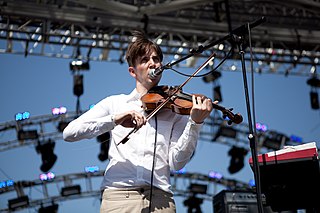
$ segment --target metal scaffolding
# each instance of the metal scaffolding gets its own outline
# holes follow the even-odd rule
[[[93,1],[81,0],[37,1],[8,0],[1,3],[0,17],[0,40],[3,40],[0,53],[31,55],[97,61],[106,61],[122,63],[124,52],[131,39],[130,32],[135,29],[143,30],[163,48],[165,54],[180,57],[189,53],[190,49],[196,49],[211,42],[216,41],[232,33],[236,29],[263,17],[267,18],[265,22],[253,29],[251,34],[253,58],[257,73],[279,73],[287,75],[313,75],[314,69],[319,68],[320,48],[319,38],[320,34],[320,0],[298,0],[284,3],[272,0],[264,1],[256,0],[248,1],[240,0],[236,1],[208,0],[197,1],[193,0],[184,1],[178,0],[165,1],[161,0],[143,1],[107,1],[97,0]],[[217,52],[216,60],[223,59],[233,46],[233,42],[229,39],[202,53],[199,57],[207,57],[213,52]],[[237,59],[237,48],[231,58]],[[229,68],[225,67],[221,69],[228,72]],[[248,53],[245,60],[250,60]]]

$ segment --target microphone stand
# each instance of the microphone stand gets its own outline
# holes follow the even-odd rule
[[[230,40],[238,46],[239,52],[241,59],[243,79],[245,94],[246,104],[248,117],[249,129],[249,133],[248,137],[252,156],[253,164],[253,169],[255,181],[258,210],[259,213],[263,213],[263,208],[261,196],[260,174],[258,162],[257,157],[257,151],[256,146],[255,133],[253,127],[251,113],[249,97],[247,79],[246,74],[246,70],[244,54],[245,54],[244,47],[244,36],[248,33],[248,29],[251,29],[265,22],[267,18],[263,17],[257,20],[252,23],[243,25],[233,30],[226,36],[222,38],[212,42],[206,46],[201,45],[196,49],[192,49],[189,54],[183,57],[178,60],[171,63],[166,64],[162,69],[169,69],[173,66],[188,58],[201,53],[206,50],[226,40]]]
[[[256,191],[258,208],[259,213],[263,213],[263,208],[261,194],[260,176],[260,172],[257,157],[257,150],[256,146],[255,133],[253,127],[251,113],[249,97],[247,79],[246,74],[246,70],[244,54],[245,54],[244,47],[244,34],[242,35],[238,35],[234,34],[236,35],[231,35],[234,42],[238,47],[242,66],[242,71],[244,87],[246,103],[248,119],[249,129],[249,133],[248,138],[249,140],[252,157],[253,163],[253,168],[256,187]]]

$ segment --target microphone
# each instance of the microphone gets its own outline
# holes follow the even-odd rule
[[[150,69],[149,74],[148,74],[150,79],[156,79],[159,75],[163,74],[162,73],[165,69],[165,67],[163,66],[161,66],[155,69]]]

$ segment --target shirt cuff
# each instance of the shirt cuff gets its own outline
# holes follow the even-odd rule
[[[116,124],[114,120],[115,115],[113,113],[111,116],[111,121],[114,127],[115,125],[116,127]]]
[[[200,123],[196,123],[196,122],[192,120],[191,115],[189,118],[189,122],[193,125],[195,125],[202,126],[204,122]]]

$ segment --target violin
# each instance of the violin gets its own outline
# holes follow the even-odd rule
[[[211,60],[213,60],[215,53],[212,53],[209,57],[189,78],[184,82],[180,85],[175,87],[161,86],[157,86],[148,91],[148,93],[141,97],[143,104],[144,109],[149,113],[146,118],[147,121],[159,111],[163,108],[169,108],[173,110],[173,112],[186,115],[190,114],[190,111],[193,105],[192,99],[192,95],[182,92],[182,87],[185,85],[207,65],[208,65]],[[213,108],[220,110],[223,114],[224,118],[228,117],[229,119],[228,124],[234,123],[238,124],[242,122],[242,116],[239,114],[233,114],[231,109],[227,109],[212,102]],[[125,144],[129,140],[129,136],[139,130],[134,127],[127,135],[127,136],[117,143],[117,147],[120,143]],[[200,96],[204,97],[203,95]]]
[[[147,94],[143,95],[141,98],[143,105],[143,109],[147,112],[151,112],[155,110],[159,105],[163,104],[162,108],[167,108],[172,110],[172,112],[183,115],[189,115],[193,104],[192,99],[192,95],[188,93],[182,92],[182,89],[177,86],[173,86],[161,85],[162,86],[157,86],[150,89]],[[229,118],[228,123],[231,126],[232,122],[238,124],[242,122],[243,120],[242,116],[238,113],[236,114],[232,113],[233,108],[227,109],[224,107],[219,105],[212,102],[213,108],[218,110],[222,112],[224,118]],[[197,96],[204,97],[204,95],[198,94],[193,94]],[[169,101],[165,101],[168,99],[169,97]]]

